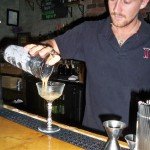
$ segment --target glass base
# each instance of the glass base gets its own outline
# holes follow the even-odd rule
[[[52,126],[49,130],[45,124],[44,126],[38,127],[38,130],[44,133],[54,133],[59,131],[61,129],[57,126],[53,125]]]

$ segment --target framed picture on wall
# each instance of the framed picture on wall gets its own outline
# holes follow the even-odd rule
[[[8,9],[7,10],[7,25],[12,26],[18,26],[19,24],[19,11],[18,10]]]

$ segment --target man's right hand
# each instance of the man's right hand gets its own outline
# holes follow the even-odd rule
[[[46,62],[46,64],[53,65],[56,63],[61,59],[58,47],[57,48],[57,44],[56,47],[57,51],[54,50],[55,46],[54,47],[54,48],[50,46],[47,46],[47,43],[45,47],[45,45],[43,45],[29,44],[24,47],[28,52],[31,56],[34,56],[39,55],[42,59],[43,57],[43,59],[47,57]],[[54,42],[53,44],[55,44]]]

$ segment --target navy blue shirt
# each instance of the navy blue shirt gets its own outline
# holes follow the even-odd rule
[[[86,84],[86,104],[83,122],[84,126],[97,130],[103,131],[104,129],[102,125],[102,121],[109,119],[118,119],[124,122],[128,125],[129,121],[129,116],[132,116],[132,112],[129,113],[130,109],[131,101],[135,99],[131,96],[138,94],[142,91],[150,91],[150,25],[143,21],[138,32],[131,37],[120,47],[111,29],[111,21],[109,17],[107,19],[95,21],[87,21],[79,25],[68,31],[64,34],[55,38],[63,58],[68,58],[80,60],[85,61],[87,69]]]

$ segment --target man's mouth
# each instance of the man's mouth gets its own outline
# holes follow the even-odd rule
[[[125,17],[123,15],[117,14],[113,14],[112,16],[114,19],[119,21],[120,20],[124,19]]]

